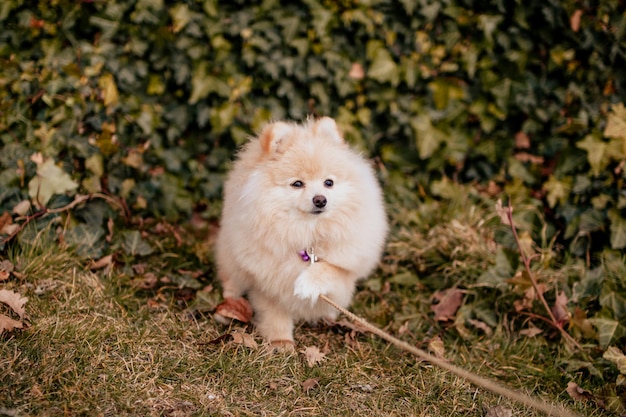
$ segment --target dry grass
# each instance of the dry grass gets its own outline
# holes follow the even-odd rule
[[[84,269],[69,251],[44,243],[8,255],[22,275],[6,286],[31,298],[27,304],[30,328],[0,337],[0,416],[304,416],[481,416],[497,405],[517,416],[537,416],[541,414],[519,407],[414,358],[369,335],[355,333],[345,326],[300,327],[296,333],[297,353],[271,353],[257,337],[255,349],[228,340],[214,341],[231,330],[216,324],[210,316],[179,307],[167,292],[165,302],[155,306],[122,269],[98,275]],[[456,364],[551,400],[568,402],[586,416],[601,416],[594,407],[571,403],[565,392],[567,380],[557,367],[559,348],[532,339],[514,340],[503,327],[490,338],[459,339],[452,333],[442,335],[447,357]],[[356,296],[354,311],[384,326],[391,320],[401,320],[390,327],[394,331],[403,321],[397,317],[412,304],[411,312],[423,322],[418,328],[405,330],[401,337],[422,347],[433,336],[425,298],[393,288],[381,293],[365,289]],[[441,223],[438,236],[424,236],[431,249],[459,259],[454,271],[442,271],[449,278],[465,268],[473,268],[491,248],[485,242],[475,214],[457,224]],[[325,359],[310,368],[301,350],[307,346],[316,346],[326,353]],[[443,237],[455,237],[457,244],[474,238],[473,245],[449,249]]]

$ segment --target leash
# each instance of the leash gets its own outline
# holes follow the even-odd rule
[[[545,413],[549,416],[562,417],[583,417],[566,408],[557,407],[543,400],[503,386],[492,380],[487,379],[477,375],[443,360],[409,344],[393,336],[370,323],[366,320],[352,313],[339,305],[323,294],[318,297],[355,322],[362,326],[372,333],[389,342],[399,348],[409,352],[416,356],[452,373],[472,383],[477,386],[488,390],[494,393],[510,399],[529,407]]]

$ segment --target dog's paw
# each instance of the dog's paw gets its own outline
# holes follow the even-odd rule
[[[320,295],[324,292],[323,289],[315,280],[311,275],[308,269],[300,274],[297,278],[295,282],[294,289],[294,295],[304,300],[309,300],[312,304],[316,302]]]

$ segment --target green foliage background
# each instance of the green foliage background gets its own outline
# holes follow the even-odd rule
[[[6,209],[28,196],[25,185],[36,175],[37,165],[29,158],[35,150],[52,159],[80,185],[79,192],[106,191],[123,197],[137,212],[177,219],[191,212],[195,203],[219,198],[222,176],[235,148],[269,119],[301,119],[310,114],[335,116],[349,140],[382,160],[391,175],[407,181],[407,187],[424,187],[445,176],[463,182],[513,184],[544,207],[552,228],[577,256],[609,245],[617,249],[626,247],[624,168],[626,134],[603,135],[611,105],[625,101],[626,20],[623,1],[480,2],[451,0],[442,2],[377,0],[363,1],[189,1],[174,3],[157,0],[122,1],[7,1],[0,6],[0,60],[0,129],[1,141],[0,204]]]

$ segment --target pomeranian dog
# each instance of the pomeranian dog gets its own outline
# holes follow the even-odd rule
[[[241,150],[225,183],[221,227],[216,243],[217,272],[223,288],[224,303],[248,304],[242,297],[247,297],[254,313],[253,322],[261,336],[274,345],[293,345],[293,326],[298,320],[314,321],[324,318],[335,318],[338,312],[317,297],[324,294],[345,308],[350,304],[357,281],[371,273],[377,267],[384,245],[388,228],[381,189],[370,163],[350,148],[343,139],[333,119],[327,117],[317,120],[310,119],[301,124],[280,121],[269,124]]]

